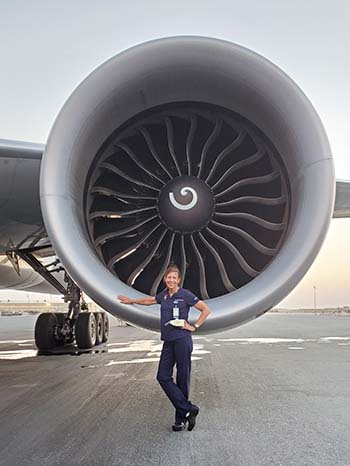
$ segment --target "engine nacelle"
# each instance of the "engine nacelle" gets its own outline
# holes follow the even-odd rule
[[[145,308],[120,304],[116,298],[119,293],[135,297],[156,294],[162,287],[162,277],[169,262],[174,262],[182,269],[184,285],[207,301],[213,313],[203,326],[205,331],[216,331],[238,325],[262,314],[282,300],[299,282],[315,259],[325,237],[333,211],[335,184],[332,155],[325,131],[314,109],[304,94],[288,76],[264,58],[240,46],[216,39],[197,37],[175,37],[153,41],[131,48],[106,62],[85,79],[66,102],[50,133],[41,168],[41,202],[45,224],[56,253],[75,282],[96,302],[111,313],[136,325],[155,330],[159,329],[159,311],[157,307]]]

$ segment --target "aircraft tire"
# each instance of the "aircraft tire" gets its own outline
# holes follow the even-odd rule
[[[109,335],[109,321],[108,314],[105,312],[102,313],[103,329],[103,335],[102,342],[104,342],[108,341]]]
[[[98,345],[102,343],[104,332],[104,324],[102,316],[103,315],[99,312],[94,312],[94,314],[96,322],[96,343],[94,344]]]
[[[95,345],[96,341],[96,322],[94,313],[90,312],[81,312],[78,316],[77,321],[75,327],[75,332],[76,342],[79,348],[83,349],[84,348],[91,348]]]
[[[36,322],[35,327],[35,340],[36,346],[40,349],[44,350],[53,349],[57,345],[57,341],[54,334],[55,327],[57,324],[57,316],[53,313],[49,312],[40,314]]]

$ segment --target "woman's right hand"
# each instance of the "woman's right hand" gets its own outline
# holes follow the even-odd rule
[[[190,324],[186,321],[185,321],[183,329],[187,330],[191,332],[195,332],[196,330],[196,328],[192,325]]]
[[[120,301],[121,303],[126,304],[133,304],[134,301],[130,298],[126,296],[122,295],[118,295],[117,297]]]

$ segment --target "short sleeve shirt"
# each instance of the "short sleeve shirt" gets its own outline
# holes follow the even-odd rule
[[[190,307],[195,305],[200,299],[190,291],[181,287],[179,290],[171,296],[169,294],[167,288],[156,295],[156,301],[160,304],[161,322],[161,339],[165,341],[169,341],[190,336],[191,331],[180,328],[174,327],[170,324],[168,322],[174,318],[173,311],[176,303],[179,309],[179,319],[183,319],[187,320]]]

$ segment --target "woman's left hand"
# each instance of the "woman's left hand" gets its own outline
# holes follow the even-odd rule
[[[183,329],[189,330],[189,331],[193,332],[197,329],[195,327],[191,325],[186,321],[185,322]]]

